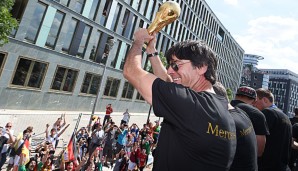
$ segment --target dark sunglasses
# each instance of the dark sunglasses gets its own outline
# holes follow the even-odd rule
[[[177,61],[173,62],[170,62],[167,67],[167,69],[170,67],[175,71],[177,72],[179,70],[179,66],[187,63],[190,63],[191,61],[183,63],[177,63]]]
[[[6,128],[11,128],[13,126],[6,126]]]

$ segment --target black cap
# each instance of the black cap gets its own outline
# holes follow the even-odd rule
[[[250,97],[248,98],[256,99],[257,95],[255,89],[251,88],[252,87],[243,86],[239,88],[238,89],[236,95],[240,95]]]

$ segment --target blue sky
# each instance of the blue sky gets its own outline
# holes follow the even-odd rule
[[[259,61],[258,69],[288,69],[298,74],[298,0],[223,0],[205,0],[214,13],[224,26],[245,51],[245,53],[254,54],[262,56],[266,59]]]

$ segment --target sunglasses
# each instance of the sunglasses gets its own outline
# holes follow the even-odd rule
[[[11,128],[13,126],[6,126],[6,128]]]
[[[173,61],[175,62],[170,62],[167,67],[167,69],[170,67],[175,71],[177,72],[179,70],[179,66],[187,63],[190,63],[190,60],[189,62],[181,63],[177,63],[177,61]]]

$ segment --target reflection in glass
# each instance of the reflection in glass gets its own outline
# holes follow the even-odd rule
[[[77,56],[81,57],[82,58],[83,58],[87,47],[88,42],[92,28],[90,26],[86,25],[84,31],[80,44],[77,54]]]
[[[101,77],[100,75],[90,74],[91,73],[86,73],[84,81],[82,85],[81,92],[82,93],[91,94],[96,95],[99,89]]]
[[[96,50],[99,44],[99,41],[102,34],[102,32],[98,30],[95,35],[96,36],[92,36],[92,38],[90,42],[89,41],[89,46],[93,46],[92,47],[89,57],[90,60],[95,61]]]
[[[53,84],[52,85],[51,89],[60,90],[60,88],[62,84],[63,78],[66,71],[66,68],[59,67],[57,71],[56,70],[56,75],[55,75]]]
[[[122,6],[121,4],[117,4],[117,7],[115,12],[114,15],[111,26],[111,29],[114,31],[116,31],[117,27],[121,12]]]
[[[132,99],[134,88],[129,82],[125,82],[122,94],[122,98],[131,99]]]
[[[25,84],[26,79],[28,72],[29,69],[31,64],[31,60],[26,59],[22,59],[22,57],[19,61],[15,74],[13,79],[12,84],[17,85],[19,85],[24,86]]]
[[[63,44],[62,51],[66,52],[67,53],[68,53],[71,42],[75,31],[78,23],[78,20],[77,20],[73,18],[72,18],[71,22],[68,25],[66,31],[67,29]]]
[[[93,0],[93,1],[89,15],[89,17],[88,18],[92,20],[95,20],[97,12],[97,10],[100,4],[100,0]]]
[[[54,20],[51,27],[47,40],[45,46],[49,47],[53,49],[54,49],[54,47],[56,43],[57,39],[59,35],[60,30],[62,25],[62,22],[64,17],[64,13],[63,13],[59,11],[57,11],[55,15]]]
[[[108,17],[111,8],[112,2],[112,0],[107,0],[104,6],[103,12],[102,13],[102,17],[100,17],[100,19],[99,23],[104,26],[105,26],[107,19],[107,15]]]
[[[6,55],[2,53],[0,53],[0,76],[4,65],[5,57]]]
[[[35,10],[31,19],[31,21],[28,27],[28,28],[25,39],[33,43],[34,42],[36,41],[37,34],[41,25],[43,19],[47,6],[43,4],[39,3],[37,3]]]
[[[45,63],[34,61],[28,59],[20,58],[12,83],[13,85],[17,85],[27,87],[40,88],[47,69],[47,64]]]
[[[34,87],[38,88],[41,87],[41,84],[47,68],[46,64],[38,62],[35,62],[28,84],[29,87]]]
[[[78,72],[74,70],[70,69],[67,69],[62,67],[58,67],[58,68],[55,75],[53,83],[51,87],[51,89],[63,91],[72,92],[75,84],[75,82],[77,78]]]
[[[64,81],[63,89],[61,90],[65,91],[72,92],[73,89],[75,84],[74,85],[77,75],[77,71],[72,70],[68,70],[66,77]]]
[[[114,41],[114,37],[110,36],[109,36],[107,41],[105,45],[104,54],[103,52],[101,63],[106,64],[110,51],[113,47],[115,42]]]
[[[120,80],[114,78],[108,77],[105,88],[104,93],[105,97],[106,96],[116,97],[118,92],[118,89],[120,84]]]
[[[130,34],[128,34],[127,38],[132,39],[136,25],[137,20],[137,16],[135,15],[134,14],[132,21],[132,27],[131,25],[130,29],[128,33]]]
[[[126,26],[127,26],[128,19],[129,19],[130,12],[127,8],[125,11],[125,12],[122,22],[121,28],[118,29],[117,33],[120,34],[124,35]]]
[[[85,0],[76,0],[75,7],[74,6],[74,11],[78,13],[82,13],[85,2]]]

